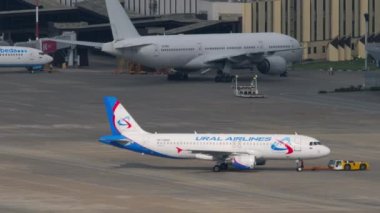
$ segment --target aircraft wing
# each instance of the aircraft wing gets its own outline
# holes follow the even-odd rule
[[[102,49],[105,43],[92,42],[84,41],[75,41],[59,39],[47,39],[45,40],[53,41],[61,43],[69,44],[74,45],[84,46],[97,48],[98,49]],[[128,43],[128,42],[121,41],[119,42],[114,43],[114,48],[118,49],[127,48],[139,48],[145,46],[151,45],[153,43],[144,43],[138,42],[140,43],[132,42]]]
[[[213,55],[207,56],[204,62],[210,64],[223,62],[228,61],[237,64],[247,60],[254,61],[260,60],[262,58],[266,56],[272,55],[278,52],[288,51],[295,50],[304,49],[302,48],[293,48],[291,49],[287,49],[272,51],[262,51],[247,53],[236,52],[236,54],[230,53],[231,54]]]
[[[104,43],[93,42],[83,41],[74,41],[70,40],[56,39],[44,39],[50,41],[54,41],[60,43],[75,45],[85,46],[89,47],[93,47],[98,49],[102,49]]]
[[[115,43],[114,46],[116,49],[129,48],[138,48],[151,45],[154,43],[149,43],[137,41],[127,41],[123,40],[125,41],[120,41]]]
[[[204,62],[206,64],[220,63],[221,62],[229,61],[233,63],[237,63],[254,58],[263,57],[264,55],[264,53],[259,52],[257,53],[243,53],[245,54],[239,53],[235,54],[217,55],[211,55],[207,57],[206,58]]]
[[[249,152],[236,152],[230,151],[232,152],[224,151],[219,151],[201,150],[186,150],[184,151],[189,151],[194,154],[201,154],[213,156],[216,159],[226,159],[230,157],[230,156],[242,154],[252,154]]]

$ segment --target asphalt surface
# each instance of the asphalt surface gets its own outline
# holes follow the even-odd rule
[[[195,76],[187,82],[167,82],[165,76],[113,74],[113,61],[108,59],[89,69],[70,70],[51,73],[30,74],[20,69],[0,69],[0,212],[310,212],[380,212],[380,174],[379,169],[380,157],[380,92],[339,93],[320,95],[318,90],[331,90],[338,87],[361,84],[363,80],[359,72],[346,73],[342,72],[332,76],[320,71],[294,71],[286,78],[260,76],[259,84],[261,92],[267,95],[266,99],[243,99],[234,96],[230,84],[215,84],[211,76]],[[97,140],[100,136],[110,134],[101,98],[107,95],[117,96],[143,128],[150,132],[173,133],[207,132],[218,133],[298,133],[315,137],[333,150],[328,158],[305,162],[307,166],[326,165],[329,159],[349,159],[370,161],[371,171],[359,172],[309,171],[296,173],[294,161],[269,161],[266,166],[247,172],[234,171],[217,173],[211,172],[212,162],[193,160],[174,160],[145,156],[101,144]],[[249,84],[247,76],[242,83]]]

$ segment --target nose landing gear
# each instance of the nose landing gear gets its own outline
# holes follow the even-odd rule
[[[296,161],[297,169],[296,167],[297,172],[302,172],[304,169],[304,161],[301,159],[297,160]]]

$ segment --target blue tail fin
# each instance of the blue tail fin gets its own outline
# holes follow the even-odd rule
[[[114,111],[113,109],[116,104],[118,101],[115,97],[104,97],[104,102],[106,110],[108,120],[112,134],[113,135],[120,135],[120,133],[116,128],[114,124]]]
[[[108,97],[104,97],[104,102],[106,109],[108,120],[112,134],[113,135],[127,135],[132,133],[135,134],[139,134],[146,133],[137,123],[133,118],[116,98],[107,96]]]

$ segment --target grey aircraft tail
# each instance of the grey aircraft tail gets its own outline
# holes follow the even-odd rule
[[[131,38],[135,38],[140,37],[140,36],[126,12],[122,6],[119,0],[105,0],[106,4],[111,27],[112,29],[113,37],[115,41],[118,41]]]

